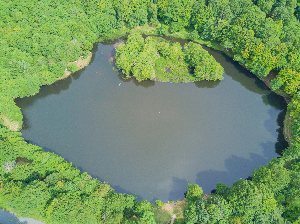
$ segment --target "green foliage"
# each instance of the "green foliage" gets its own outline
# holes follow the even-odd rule
[[[285,164],[285,165],[290,171],[291,180],[288,186],[281,191],[281,197],[282,203],[284,206],[284,210],[283,217],[287,219],[287,220],[296,221],[300,222],[300,191],[299,187],[300,181],[300,160],[299,145],[294,145],[293,148],[289,148],[284,156]]]
[[[300,96],[298,92],[292,99],[288,106],[288,110],[290,127],[289,127],[291,130],[291,143],[295,144],[296,143],[300,143],[300,119],[299,121],[300,115]]]
[[[241,181],[233,185],[229,192],[225,197],[229,202],[234,209],[233,214],[234,217],[238,217],[243,223],[279,223],[284,221],[281,217],[281,211],[278,209],[277,204],[271,189],[267,188],[263,185],[257,186],[252,182],[244,180],[246,181]]]
[[[169,26],[169,30],[172,32],[176,32],[188,27],[189,27],[192,9],[195,3],[195,0],[158,0],[157,2],[158,14],[158,19],[165,24]]]
[[[274,162],[270,162],[267,166],[262,167],[255,171],[253,175],[253,180],[254,182],[263,184],[273,191],[275,195],[280,192],[290,183],[290,174],[289,170],[286,169],[280,161],[276,160]]]
[[[285,93],[292,95],[296,94],[300,89],[300,72],[290,69],[282,69],[278,74],[278,75],[275,80],[274,78],[271,83],[272,87],[273,90],[283,89]]]
[[[190,184],[188,187],[186,194],[186,196],[185,196],[187,200],[192,201],[202,196],[203,196],[203,191],[201,187],[199,185],[195,184]]]
[[[215,62],[213,56],[210,55],[199,45],[191,42],[186,45],[185,46],[185,55],[186,61],[189,65],[189,69],[192,69],[195,77],[200,80],[210,80],[214,81],[218,80],[222,80],[223,78],[222,76],[224,72],[224,70],[221,66],[221,65]]]
[[[162,207],[164,203],[160,200],[156,200],[155,203],[158,208],[161,208]]]
[[[72,72],[79,69],[73,62],[81,57],[86,58],[96,41],[110,40],[124,35],[130,28],[150,24],[159,35],[173,35],[208,43],[222,50],[262,79],[269,79],[270,71],[276,77],[270,82],[273,89],[291,96],[286,121],[286,128],[290,130],[290,147],[285,150],[282,157],[274,159],[266,166],[255,171],[251,180],[242,180],[229,187],[222,184],[217,185],[216,192],[205,196],[198,185],[190,185],[186,196],[185,223],[293,223],[300,223],[300,92],[300,44],[299,1],[293,0],[159,0],[155,1],[149,0],[75,0],[69,1],[35,0],[11,1],[0,2],[0,123],[13,130],[20,130],[22,123],[22,113],[13,100],[19,97],[31,96],[37,93],[42,85],[49,85],[62,77],[67,70]],[[133,196],[115,193],[109,186],[76,169],[62,158],[52,153],[45,152],[39,147],[26,143],[19,132],[13,132],[0,125],[0,206],[21,216],[30,216],[51,223],[155,223],[153,208],[147,201],[137,202]],[[178,43],[155,37],[144,38],[138,33],[132,32],[128,37],[126,44],[121,44],[117,50],[117,64],[127,78],[133,76],[139,81],[147,79],[162,81],[183,82],[201,80],[218,80],[222,78],[223,69],[199,44],[189,43],[183,47]]]
[[[134,32],[128,36],[127,42],[119,45],[116,51],[116,65],[122,72],[126,78],[130,78],[132,76],[139,81],[148,80],[146,79],[165,82],[190,82],[204,80],[222,80],[224,71],[220,64],[217,63],[213,57],[198,44],[192,43],[185,44],[183,48],[180,43],[168,41],[162,38],[150,36],[144,39],[142,35],[137,32]]]
[[[203,191],[200,186],[196,185],[197,184],[193,184],[188,186],[188,189],[186,195],[187,204],[184,215],[185,216],[185,220],[187,224],[198,223],[207,223],[209,219],[209,215],[205,209],[205,203],[202,196],[203,196]]]
[[[255,1],[259,8],[249,0],[219,1],[212,0],[206,1],[202,0],[195,4],[191,21],[194,29],[198,31],[200,38],[217,42],[238,61],[260,77],[266,77],[272,71],[288,67],[293,69],[293,72],[299,72],[299,69],[294,66],[300,60],[295,60],[299,54],[299,42],[300,38],[299,31],[299,24],[293,14],[294,10],[284,10],[285,13],[289,19],[282,18],[283,16],[281,12],[276,13],[276,10],[282,10],[290,7],[294,7],[294,4],[287,4],[288,6],[281,7],[273,1]]]
[[[154,16],[156,15],[154,10],[153,9],[153,5],[151,0],[124,0],[122,1],[118,0],[115,0],[111,2],[113,2],[115,13],[116,11],[116,17],[120,25],[127,26],[131,28],[142,25],[148,23],[148,19],[151,20],[153,15]],[[152,16],[148,15],[148,7],[152,8],[151,15]]]
[[[155,219],[153,211],[153,207],[152,204],[146,201],[142,201],[138,203],[137,203],[134,208],[134,212],[137,217],[140,217],[138,223],[143,224],[156,224]]]
[[[184,215],[186,223],[188,224],[201,223],[208,223],[209,219],[209,215],[205,208],[205,199],[204,201],[201,197],[200,199],[196,200],[191,203],[192,202],[189,202],[187,207],[186,207]]]
[[[194,184],[193,185],[189,185],[188,190],[186,194],[187,205],[185,209],[185,213],[184,214],[186,223],[190,224],[199,223],[208,223],[206,224],[215,223],[229,223],[228,219],[232,212],[230,206],[226,200],[221,197],[217,195],[210,195],[212,196],[203,195],[202,189],[198,185]]]

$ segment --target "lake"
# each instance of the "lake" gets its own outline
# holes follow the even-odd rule
[[[25,139],[63,157],[80,169],[103,181],[107,182],[120,192],[131,193],[141,198],[151,200],[160,199],[164,201],[182,199],[188,183],[199,183],[207,193],[214,189],[216,184],[221,182],[229,185],[241,178],[247,178],[254,170],[277,156],[277,152],[284,148],[286,144],[282,135],[282,124],[286,106],[284,100],[267,89],[264,84],[232,60],[218,52],[209,50],[212,55],[221,63],[225,70],[224,79],[220,82],[203,82],[183,84],[161,83],[149,81],[138,83],[133,80],[123,80],[113,65],[114,47],[110,44],[99,44],[94,50],[94,56],[90,65],[83,70],[66,79],[49,86],[43,87],[37,96],[17,100],[17,104],[21,107],[24,115],[24,127],[22,132]]]

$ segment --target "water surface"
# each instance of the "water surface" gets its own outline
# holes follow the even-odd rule
[[[171,200],[181,199],[189,182],[199,184],[209,193],[219,181],[229,185],[240,178],[247,178],[255,168],[267,163],[270,159],[277,156],[276,151],[282,148],[280,125],[282,121],[284,104],[283,99],[272,93],[258,80],[231,60],[216,51],[210,51],[224,68],[226,73],[223,81],[182,84],[144,82],[140,84],[132,80],[124,82],[113,67],[111,60],[113,53],[113,46],[99,44],[97,48],[92,62],[87,68],[69,78],[47,87],[43,87],[38,95],[17,101],[25,116],[25,126],[22,132],[24,138],[60,155],[82,170],[110,184],[118,191],[132,193],[142,198],[152,200],[156,199]]]
[[[19,218],[15,216],[15,215],[4,210],[0,209],[0,223],[3,224],[43,224],[42,222],[35,220],[31,218]]]

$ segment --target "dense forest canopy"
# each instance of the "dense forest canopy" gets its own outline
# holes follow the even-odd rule
[[[32,217],[50,223],[161,223],[160,216],[156,215],[160,202],[156,207],[145,201],[137,202],[133,196],[116,193],[106,184],[92,178],[87,173],[82,173],[58,156],[44,151],[39,147],[26,143],[19,132],[22,125],[22,113],[14,102],[15,98],[35,95],[42,85],[48,85],[60,79],[67,72],[74,72],[80,68],[74,63],[79,57],[86,58],[97,41],[110,40],[125,36],[131,29],[138,29],[142,33],[178,37],[191,40],[223,51],[270,85],[273,90],[290,100],[285,121],[286,136],[290,144],[281,157],[274,159],[267,165],[255,171],[251,179],[239,181],[230,187],[219,184],[211,195],[204,195],[200,187],[192,184],[187,190],[184,216],[181,221],[187,223],[285,223],[289,222],[300,223],[300,97],[299,93],[300,83],[300,2],[296,0],[125,0],[80,0],[62,1],[42,0],[0,1],[0,177],[0,206],[19,215]]]
[[[139,81],[148,80],[167,82],[191,82],[204,80],[211,81],[221,80],[224,70],[218,62],[206,51],[198,44],[191,42],[184,44],[183,48],[180,43],[168,41],[160,37],[149,36],[145,38],[139,33],[135,32],[128,35],[126,44],[122,43],[116,47],[116,65],[122,72],[125,78],[133,77]]]

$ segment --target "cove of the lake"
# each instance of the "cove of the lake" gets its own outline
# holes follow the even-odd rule
[[[114,52],[113,45],[99,44],[95,50],[91,64],[83,70],[66,79],[49,86],[42,87],[40,93],[32,97],[17,100],[17,104],[21,107],[24,115],[24,127],[22,132],[25,139],[44,148],[45,150],[57,153],[80,169],[103,181],[107,182],[120,192],[131,193],[148,200],[174,200],[183,198],[188,183],[199,183],[207,193],[214,189],[216,184],[221,182],[229,185],[241,178],[247,178],[254,170],[279,155],[275,152],[283,148],[286,144],[281,133],[285,104],[284,100],[267,89],[264,84],[232,60],[218,52],[209,51],[225,69],[224,79],[220,82],[206,82],[182,84],[162,83],[148,81],[139,83],[133,80],[123,81],[111,62]]]

